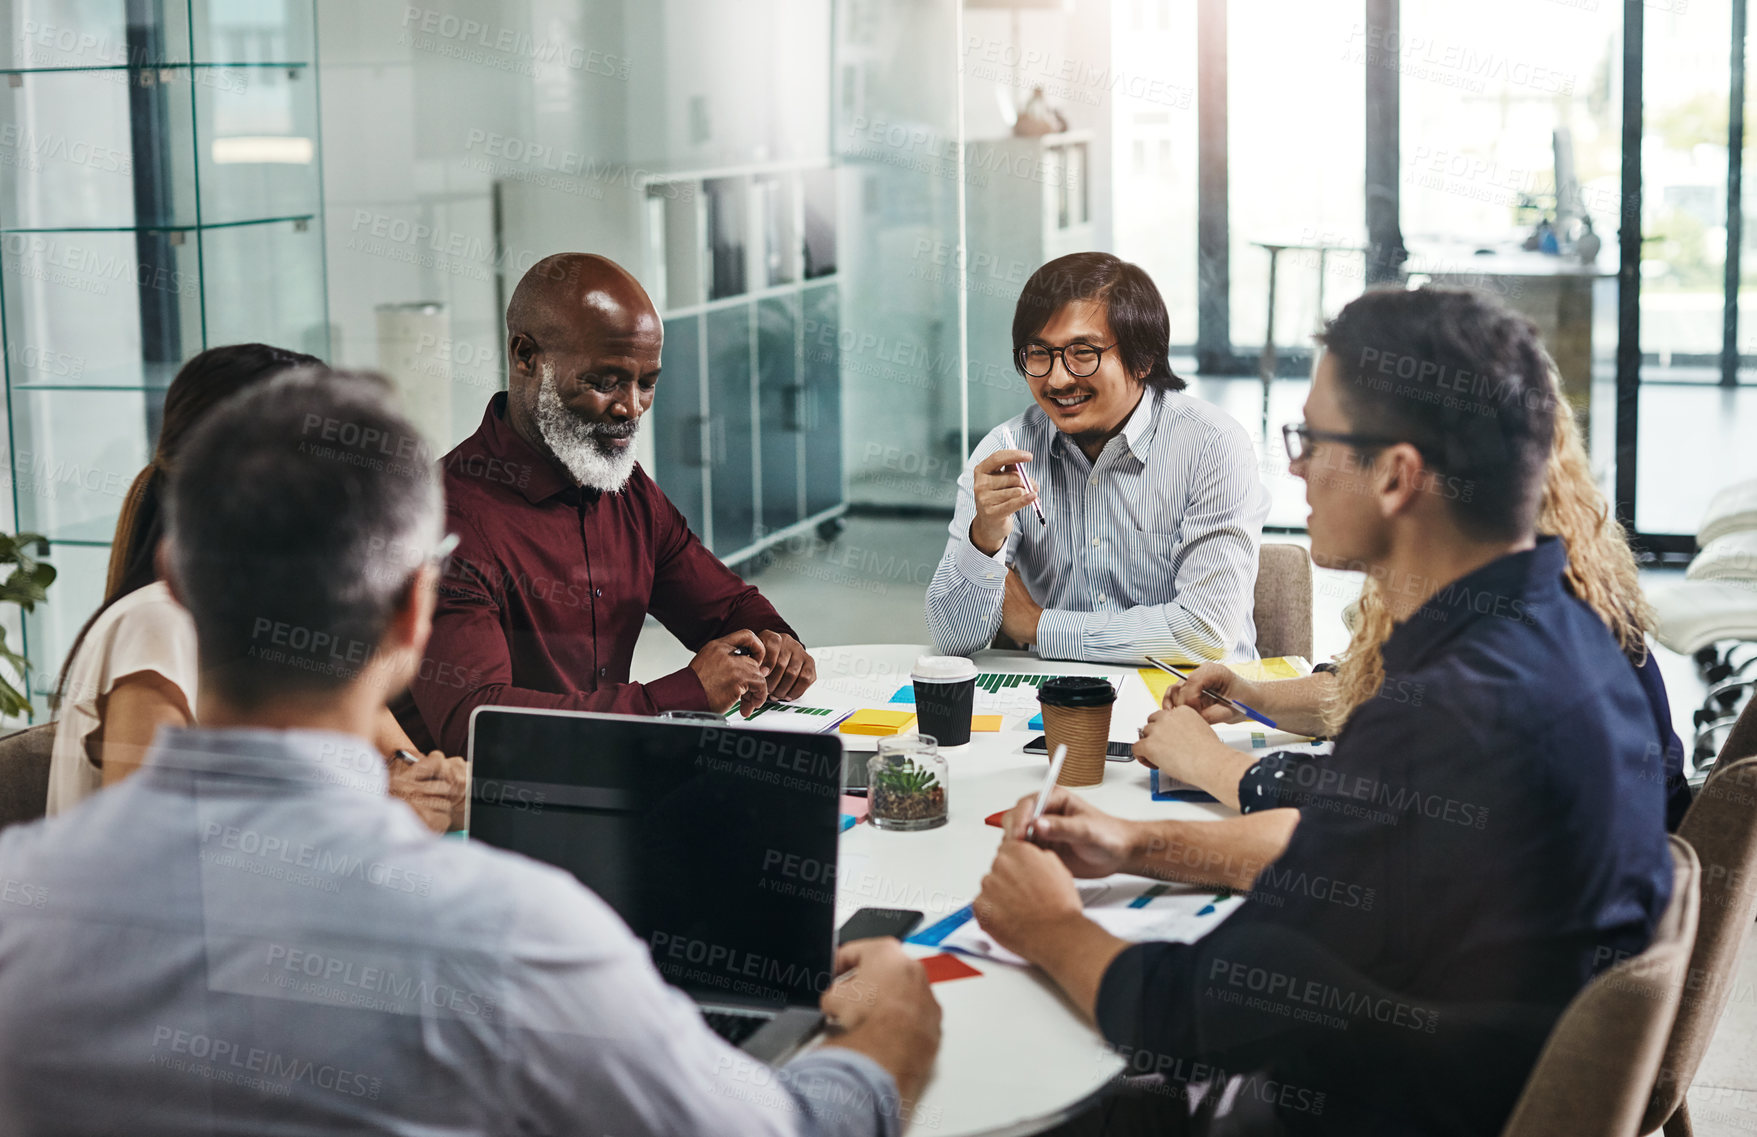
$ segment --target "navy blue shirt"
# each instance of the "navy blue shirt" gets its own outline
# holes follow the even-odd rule
[[[1097,1007],[1100,1029],[1134,1069],[1194,1083],[1245,1073],[1244,1092],[1275,1103],[1288,1126],[1300,1132],[1498,1134],[1555,1019],[1593,973],[1646,946],[1671,892],[1660,726],[1642,682],[1596,614],[1563,587],[1564,549],[1553,537],[1452,582],[1393,632],[1382,648],[1386,677],[1380,695],[1355,711],[1327,762],[1256,770],[1240,786],[1241,800],[1256,797],[1261,780],[1302,818],[1285,854],[1262,873],[1250,897],[1226,923],[1196,944],[1139,944],[1124,951],[1105,973]]]

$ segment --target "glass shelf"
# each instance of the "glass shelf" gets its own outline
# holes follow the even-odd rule
[[[196,69],[258,68],[295,70],[308,68],[310,64],[298,61],[272,62],[187,62],[159,61],[86,66],[19,67],[0,68],[0,75],[30,75],[83,72],[109,72]]]
[[[14,228],[0,227],[0,234],[146,233],[169,232],[199,232],[256,225],[268,225],[283,222],[310,222],[316,219],[315,213],[300,214],[185,225],[165,224],[130,226],[82,226],[51,228]]]
[[[317,159],[317,82],[302,69],[189,65],[176,73],[182,77],[143,88],[129,84],[127,69],[55,69],[0,85],[0,221],[8,232],[178,230],[212,225],[311,216],[322,209]],[[150,139],[136,131],[137,122],[151,122]]]
[[[101,518],[72,524],[57,531],[43,533],[52,546],[71,546],[83,548],[108,548],[112,545],[116,518]]]
[[[143,32],[127,27],[127,6],[114,0],[99,4],[32,5],[26,8],[28,15],[15,22],[0,47],[0,63],[7,71],[115,67],[138,69],[199,65],[252,65],[289,66],[277,60],[309,61],[315,58],[315,27],[310,0],[297,0],[271,5],[258,0],[168,0],[155,8],[156,23]]]

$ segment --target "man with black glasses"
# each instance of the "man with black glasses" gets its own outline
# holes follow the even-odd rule
[[[1313,560],[1324,567],[1365,570],[1381,581],[1396,627],[1382,646],[1383,682],[1350,715],[1328,760],[1303,762],[1291,751],[1254,758],[1218,745],[1210,725],[1188,704],[1156,713],[1135,754],[1207,786],[1245,816],[1196,824],[1116,819],[1058,789],[1029,841],[1020,839],[1029,802],[1015,809],[975,910],[987,933],[1049,974],[1140,1073],[1160,1075],[1160,1093],[1113,1102],[1113,1116],[1138,1110],[1151,1133],[1499,1134],[1557,1016],[1594,973],[1647,947],[1673,890],[1663,791],[1651,772],[1664,743],[1644,688],[1599,614],[1567,587],[1568,549],[1535,529],[1556,415],[1543,348],[1531,323],[1477,293],[1426,289],[1368,292],[1328,325],[1302,425],[1288,433],[1293,472],[1306,480]],[[1124,943],[1084,917],[1072,878],[1122,872],[1187,879],[1196,866],[1252,893],[1217,929],[1195,943]],[[1293,731],[1323,731],[1323,723],[1292,694],[1263,707]],[[1184,1101],[1207,1083],[1221,1116],[1193,1119]]]
[[[963,655],[987,647],[999,634],[1048,658],[1133,663],[1150,654],[1189,659],[1249,658],[1255,654],[1252,604],[1261,528],[1269,506],[1248,435],[1226,412],[1187,395],[1168,363],[1169,320],[1159,292],[1142,269],[1108,254],[1092,252],[1059,257],[1034,272],[1020,296],[1013,325],[1014,361],[1036,405],[988,434],[962,475],[947,547],[927,593],[927,621],[940,651]]]

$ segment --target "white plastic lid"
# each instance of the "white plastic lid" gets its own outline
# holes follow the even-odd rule
[[[915,662],[911,678],[927,682],[943,683],[973,680],[978,674],[978,667],[968,658],[952,656],[920,656]]]

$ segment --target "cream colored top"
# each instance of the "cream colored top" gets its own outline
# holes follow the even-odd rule
[[[87,738],[100,726],[99,705],[122,679],[144,672],[157,673],[178,689],[193,720],[198,682],[197,645],[194,623],[163,582],[155,582],[116,601],[92,626],[73,660],[54,736],[46,808],[49,817],[70,809],[101,787],[101,771],[87,752]]]

